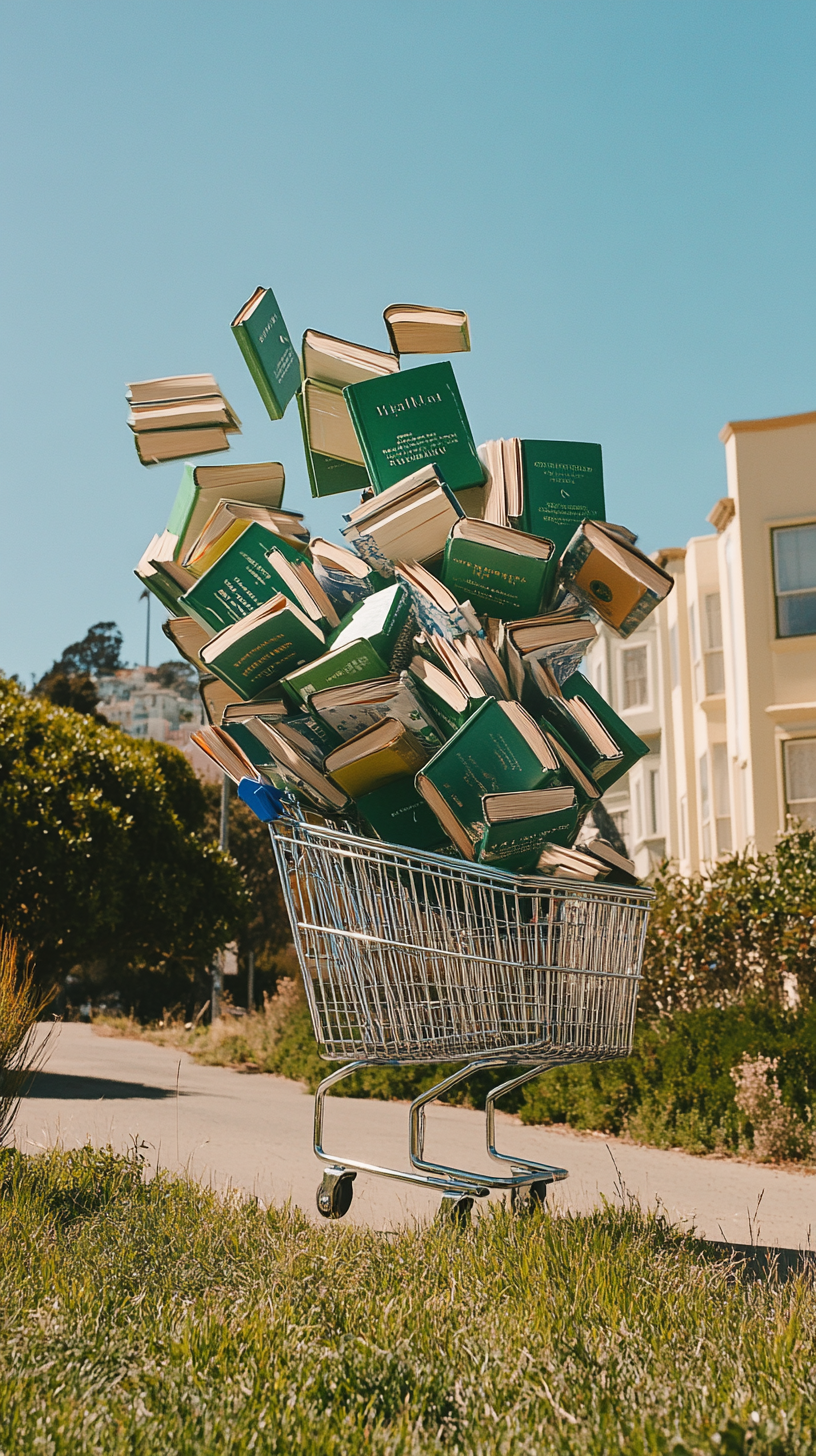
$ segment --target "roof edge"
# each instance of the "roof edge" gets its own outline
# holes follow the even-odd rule
[[[743,432],[759,432],[816,423],[816,411],[786,416],[755,420],[734,421],[726,423],[719,433],[719,439],[725,444],[732,435]]]

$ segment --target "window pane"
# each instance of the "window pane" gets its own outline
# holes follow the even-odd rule
[[[647,651],[645,647],[630,648],[623,652],[623,705],[625,709],[641,706],[648,702]]]
[[[773,531],[776,584],[776,592],[787,592],[811,589],[816,591],[816,523],[803,526],[779,529]]]
[[[792,740],[785,743],[786,779],[788,804],[792,808],[798,802],[816,800],[816,739]]]
[[[706,631],[707,635],[707,646],[709,650],[722,648],[722,631],[720,593],[712,593],[705,596]]]
[[[731,837],[731,822],[730,817],[716,818],[716,830],[717,852],[718,857],[730,853],[732,848]]]
[[[707,822],[710,817],[709,792],[708,771],[708,759],[706,753],[700,757],[699,764],[699,773],[701,808],[701,816],[703,821]]]
[[[724,818],[730,816],[730,800],[727,747],[726,743],[719,743],[712,746],[712,756],[714,800],[715,814],[718,818]]]
[[[816,634],[816,591],[777,596],[778,616],[778,629],[780,637],[791,637]]]
[[[725,690],[724,679],[724,653],[720,650],[707,652],[705,656],[705,668],[706,690],[707,695],[723,694]]]

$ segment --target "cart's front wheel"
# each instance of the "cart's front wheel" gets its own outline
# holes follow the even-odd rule
[[[332,1170],[326,1173],[318,1186],[316,1194],[316,1203],[318,1211],[323,1217],[331,1219],[342,1218],[349,1210],[353,1197],[353,1181],[356,1176],[354,1172],[346,1172],[338,1173]]]
[[[544,1180],[538,1180],[524,1186],[511,1189],[511,1207],[514,1213],[531,1212],[537,1209],[543,1209],[546,1203],[548,1183]]]

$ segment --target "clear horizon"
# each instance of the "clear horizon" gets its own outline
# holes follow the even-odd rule
[[[144,661],[145,609],[133,568],[153,532],[163,528],[182,472],[181,461],[146,470],[138,463],[127,423],[126,380],[211,370],[244,423],[230,450],[201,463],[281,459],[287,470],[286,504],[304,511],[313,531],[335,536],[354,496],[311,502],[294,403],[281,423],[270,422],[228,327],[233,314],[259,283],[273,287],[295,341],[307,326],[384,348],[383,307],[400,300],[467,309],[474,352],[452,360],[477,441],[503,435],[601,442],[609,516],[637,530],[647,551],[710,532],[705,516],[727,487],[719,430],[727,420],[799,413],[814,408],[814,186],[816,12],[799,0],[688,0],[682,7],[604,0],[398,6],[258,3],[123,6],[35,1],[3,11],[4,316],[0,669],[28,683],[99,619],[119,623],[128,662]],[[151,662],[175,656],[158,628],[164,611],[154,601]]]

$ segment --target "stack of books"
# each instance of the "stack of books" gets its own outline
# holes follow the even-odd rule
[[[134,434],[137,453],[142,464],[148,465],[229,449],[228,434],[241,432],[241,423],[211,374],[198,374],[135,382],[127,386],[126,396],[131,408],[127,422]]]
[[[193,737],[231,779],[267,780],[323,815],[341,815],[364,834],[415,850],[438,852],[521,874],[633,884],[634,864],[592,830],[592,806],[649,750],[579,670],[600,621],[625,638],[670,591],[673,579],[638,549],[632,531],[606,522],[601,449],[596,443],[494,439],[476,448],[450,361],[404,368],[405,354],[457,353],[470,348],[470,322],[462,311],[393,304],[384,314],[390,349],[371,348],[308,329],[299,360],[271,290],[258,288],[231,326],[271,418],[279,418],[297,395],[312,494],[361,493],[343,517],[342,543],[311,537],[301,515],[284,507],[284,467],[275,462],[227,467],[187,464],[165,529],[151,539],[136,573],[171,613],[164,630],[183,657],[198,669],[208,725]]]

